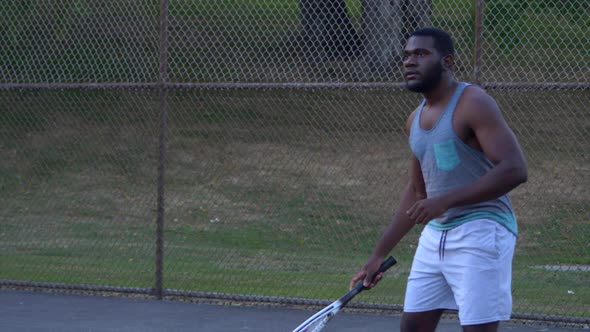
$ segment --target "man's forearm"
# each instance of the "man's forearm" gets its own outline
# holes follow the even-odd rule
[[[448,208],[478,203],[494,199],[506,194],[519,185],[527,180],[527,175],[526,166],[522,165],[516,165],[509,163],[500,163],[483,176],[478,180],[469,186],[452,191],[446,195],[447,204]]]
[[[385,258],[407,233],[412,229],[415,224],[408,216],[406,212],[421,196],[414,188],[410,182],[406,187],[402,194],[402,197],[398,208],[391,222],[388,226],[374,249],[372,256],[377,257],[381,259]]]

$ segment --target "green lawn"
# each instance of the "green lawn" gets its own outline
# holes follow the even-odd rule
[[[213,93],[180,91],[171,95],[167,167],[164,284],[166,288],[201,292],[324,299],[337,297],[345,289],[349,279],[362,265],[395,208],[400,187],[404,184],[408,152],[402,128],[407,108],[417,102],[414,95],[384,91],[360,92],[221,91]],[[2,128],[1,192],[0,279],[26,281],[152,288],[155,276],[155,242],[157,146],[154,109],[144,107],[153,96],[150,91],[98,91],[83,94],[79,91],[51,92],[2,92]],[[515,94],[520,104],[507,103],[511,94],[498,93],[499,104],[535,110],[543,135],[537,137],[519,113],[507,107],[507,115],[526,150],[531,170],[529,182],[513,194],[520,222],[520,235],[514,274],[515,309],[519,312],[584,317],[590,296],[587,290],[588,272],[554,271],[531,268],[542,265],[590,264],[586,239],[590,237],[588,219],[589,203],[583,193],[588,184],[584,154],[571,154],[586,148],[584,137],[560,140],[560,146],[550,146],[550,135],[564,135],[558,122],[547,123],[564,92],[539,92],[532,96]],[[400,303],[419,229],[415,229],[394,252],[400,262],[390,273],[383,292],[367,292],[363,300],[384,303]],[[587,98],[581,93],[565,93],[573,106]]]

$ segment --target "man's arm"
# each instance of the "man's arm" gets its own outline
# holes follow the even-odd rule
[[[378,269],[380,265],[388,254],[411,229],[415,226],[415,222],[410,219],[406,211],[419,200],[426,197],[424,193],[420,191],[419,186],[413,180],[414,176],[410,176],[410,180],[403,191],[399,206],[391,222],[383,233],[372,254],[365,265],[350,282],[351,290],[359,280],[364,280],[365,287],[370,288],[374,287],[381,278],[381,274],[377,276],[373,282],[369,279]],[[410,173],[416,173],[416,168],[420,173],[418,161],[414,159],[411,163]]]
[[[458,189],[436,198],[419,200],[408,211],[409,217],[417,223],[425,223],[441,215],[450,208],[465,205],[478,203],[496,198],[509,192],[520,184],[526,181],[528,176],[525,158],[517,139],[503,117],[494,99],[478,87],[465,91],[465,100],[461,102],[461,108],[457,109],[459,120],[472,131],[483,153],[494,163],[494,167],[483,176],[470,185]]]
[[[425,186],[421,170],[420,164],[416,157],[412,156],[409,171],[409,180],[403,191],[398,209],[394,215],[392,221],[383,233],[367,263],[352,279],[350,283],[351,290],[359,281],[363,280],[366,287],[371,288],[375,286],[381,278],[381,274],[377,275],[374,281],[369,279],[378,269],[380,265],[388,254],[411,229],[415,226],[415,222],[410,219],[406,211],[420,199],[426,198]],[[415,112],[408,118],[407,131],[409,133]]]

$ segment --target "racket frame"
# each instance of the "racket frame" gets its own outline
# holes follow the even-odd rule
[[[320,332],[330,319],[331,319],[354,297],[367,288],[364,286],[363,281],[359,281],[355,287],[342,297],[311,316],[296,328],[292,332]],[[373,275],[373,279],[380,273],[384,272],[397,263],[397,262],[393,256],[389,256],[381,265],[378,271]],[[319,322],[319,324],[312,330],[308,330],[311,326]]]

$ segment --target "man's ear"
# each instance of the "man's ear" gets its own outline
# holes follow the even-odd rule
[[[443,66],[446,69],[452,71],[454,66],[454,56],[450,54],[448,54],[442,58]]]

